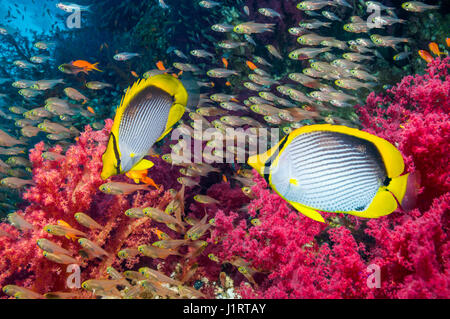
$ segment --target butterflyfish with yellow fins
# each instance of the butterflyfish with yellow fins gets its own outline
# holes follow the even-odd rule
[[[116,112],[106,151],[102,156],[103,166],[101,176],[104,180],[112,176],[122,174],[134,170],[145,170],[151,168],[154,164],[144,158],[149,152],[154,143],[161,140],[170,132],[172,128],[183,116],[188,100],[188,94],[184,86],[178,79],[166,74],[160,74],[147,79],[137,80],[126,92]]]
[[[326,222],[319,212],[344,213],[367,218],[376,218],[390,214],[397,209],[399,203],[405,211],[413,208],[417,186],[414,174],[402,174],[405,166],[401,153],[389,142],[379,137],[356,129],[337,125],[322,124],[301,127],[291,132],[265,153],[251,156],[247,162],[263,176],[274,191],[301,213],[317,221]]]

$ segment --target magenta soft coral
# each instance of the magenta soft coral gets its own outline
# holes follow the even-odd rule
[[[449,257],[449,246],[448,235],[450,194],[448,193],[434,199],[431,207],[423,213],[417,212],[421,216],[403,218],[402,222],[389,220],[369,221],[367,232],[377,241],[377,247],[370,252],[372,261],[381,267],[382,281],[382,288],[379,293],[381,297],[398,298],[449,298],[450,294]]]

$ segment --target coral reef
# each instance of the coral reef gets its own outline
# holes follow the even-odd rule
[[[203,205],[190,198],[198,192],[196,188],[188,189],[184,198],[183,221],[200,225],[196,219],[211,219],[197,239],[185,242],[167,258],[153,258],[139,254],[126,258],[116,255],[120,250],[150,244],[166,236],[179,240],[183,233],[148,218],[129,218],[123,213],[133,207],[156,207],[163,210],[173,201],[174,185],[178,171],[158,158],[150,174],[161,187],[157,190],[140,191],[131,195],[108,196],[97,189],[104,182],[100,179],[101,159],[112,123],[109,119],[102,131],[94,131],[88,126],[60,160],[46,160],[42,159],[43,143],[37,144],[29,156],[33,166],[33,186],[23,195],[30,205],[16,213],[32,224],[31,228],[0,224],[0,286],[19,285],[40,294],[66,290],[66,267],[47,260],[35,243],[40,238],[48,238],[72,253],[80,264],[82,281],[91,279],[106,280],[112,267],[120,273],[127,271],[129,275],[141,276],[139,285],[123,288],[120,292],[113,289],[97,296],[130,297],[191,297],[222,298],[240,296],[244,298],[447,298],[450,294],[449,244],[448,237],[450,192],[449,160],[450,122],[449,114],[450,98],[449,58],[435,60],[429,64],[425,75],[407,76],[397,85],[384,94],[368,96],[365,106],[357,106],[364,129],[394,143],[404,155],[408,172],[414,172],[422,178],[416,208],[410,211],[399,210],[379,219],[368,220],[346,215],[326,214],[328,224],[318,223],[296,212],[281,198],[269,190],[264,179],[255,175],[250,199],[225,180],[200,191],[217,200],[220,204]],[[87,233],[89,238],[109,254],[101,258],[84,258],[77,241],[44,233],[43,227],[55,223],[62,219],[70,225]],[[103,228],[92,230],[79,225],[73,216],[82,211],[101,224]],[[152,269],[168,276],[173,287],[159,286],[147,278]],[[87,288],[71,290],[75,298],[95,297]],[[378,269],[380,273],[379,289],[373,276]],[[113,286],[129,286],[129,281],[121,281]],[[127,181],[126,176],[119,176],[114,181]],[[57,147],[51,150],[59,154],[62,149]]]

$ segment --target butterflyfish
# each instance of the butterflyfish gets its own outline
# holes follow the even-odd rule
[[[188,101],[188,94],[182,83],[177,79],[169,75],[163,74],[146,79],[138,80],[126,92],[116,112],[106,151],[102,156],[103,166],[101,177],[104,179],[134,170],[145,170],[151,168],[154,164],[144,158],[149,152],[154,143],[161,140],[168,134],[183,115]]]
[[[389,142],[377,136],[352,128],[336,125],[322,124],[306,126],[294,130],[265,153],[251,156],[247,162],[264,178],[274,191],[301,213],[317,221],[326,222],[319,212],[344,213],[367,218],[376,218],[390,214],[397,209],[399,203],[405,211],[413,208],[416,188],[414,174],[402,174],[405,166],[401,153]]]

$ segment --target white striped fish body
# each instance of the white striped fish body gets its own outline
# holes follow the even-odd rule
[[[282,149],[277,161],[273,162],[270,168],[270,181],[273,188],[285,199],[290,202],[298,203],[316,210],[331,212],[363,212],[369,207],[376,194],[387,178],[386,170],[381,155],[373,143],[358,137],[336,132],[322,131],[316,131],[298,135],[287,145]]]
[[[150,149],[165,131],[168,118],[174,100],[166,91],[154,86],[149,86],[136,95],[126,108],[120,120],[118,142],[121,156],[121,170],[126,172],[130,170],[149,153]]]
[[[188,100],[188,94],[182,83],[171,75],[163,74],[146,79],[137,81],[126,91],[116,112],[109,139],[106,149],[102,156],[103,167],[100,175],[103,180],[115,175],[125,173],[131,170],[145,170],[151,168],[154,164],[150,161],[143,158],[148,154],[154,143],[164,138],[184,114]]]

